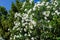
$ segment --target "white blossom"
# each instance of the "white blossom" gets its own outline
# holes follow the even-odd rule
[[[32,23],[35,27],[36,26],[36,22],[33,20],[31,20],[31,25]]]
[[[18,21],[14,21],[15,26],[19,26],[20,24],[20,22]]]
[[[46,21],[49,22],[50,22],[50,20]]]
[[[50,26],[49,24],[49,28],[52,28],[51,24]]]
[[[24,26],[29,23],[26,22],[21,24],[23,25],[21,26]]]
[[[28,14],[31,13],[32,9],[29,9],[27,12]]]
[[[42,6],[45,4],[45,1],[44,1],[39,5]]]
[[[57,9],[55,12],[55,13],[57,13],[58,16],[60,13],[60,11],[59,13]]]
[[[29,0],[30,4],[32,4],[33,0]]]
[[[57,14],[58,16],[60,13],[59,11]]]
[[[58,6],[58,2],[55,0],[53,5],[55,5],[55,7]]]
[[[13,39],[17,38],[16,37],[16,36],[15,34]]]
[[[26,11],[27,11],[27,9],[23,10]]]
[[[20,30],[20,28],[15,29],[18,30]]]
[[[16,18],[17,17],[21,17],[21,14],[16,12],[14,16]]]
[[[28,27],[31,29],[33,29],[33,26],[31,25]]]
[[[47,17],[44,17],[45,20],[47,20]]]
[[[55,13],[58,13],[58,10],[56,10]]]
[[[26,32],[24,35],[25,36],[27,36]]]
[[[53,8],[53,10],[56,10],[56,8]]]
[[[32,37],[31,40],[34,40],[34,37]]]
[[[30,32],[28,35],[29,36],[31,36]]]
[[[17,35],[16,34],[16,38],[19,38],[21,36]]]
[[[27,31],[25,27],[24,29],[25,33]]]
[[[26,0],[23,4],[21,9],[23,9],[26,3]]]
[[[14,26],[12,30],[14,30],[19,26]]]
[[[50,15],[55,15],[57,13],[53,13]]]
[[[29,32],[32,33],[31,29]]]
[[[23,37],[21,36],[23,35],[19,34],[20,37]]]
[[[51,8],[51,6],[47,6],[47,8]]]
[[[49,16],[50,12],[51,11],[44,11],[43,14],[44,15],[47,17]]]
[[[37,8],[33,7],[33,11],[37,10],[35,9]]]
[[[28,18],[28,14],[24,13],[25,14],[21,14],[23,15],[22,18],[24,20]]]
[[[45,6],[48,6],[49,4],[49,2],[46,2]]]

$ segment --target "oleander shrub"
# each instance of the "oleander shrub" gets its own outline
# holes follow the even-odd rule
[[[8,29],[8,31],[6,35],[2,37],[4,38],[8,38],[4,40],[60,40],[60,4],[58,0],[50,0],[52,1],[45,0],[39,1],[41,2],[34,3],[34,0],[26,0],[22,2],[21,2],[18,0],[15,1],[17,2],[13,3],[12,3],[10,12],[9,13],[7,16],[7,17],[6,21],[3,17],[5,16],[2,16],[2,20],[1,21],[3,22],[1,22],[3,26],[5,26],[4,30],[5,29]],[[6,28],[7,27],[9,28]]]
[[[34,2],[33,0],[26,0],[26,1],[22,3],[23,2],[17,2],[19,3],[15,5],[18,10],[17,12],[13,10],[15,14],[14,13],[14,17],[15,21],[14,19],[14,25],[12,29],[10,31],[11,33],[10,40],[56,40],[57,37],[60,37],[60,6],[58,1],[54,0],[50,2],[46,1],[43,1],[35,3]],[[19,5],[18,6],[18,4],[19,4]]]

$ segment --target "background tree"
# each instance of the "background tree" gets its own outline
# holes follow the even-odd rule
[[[8,15],[7,17],[8,13],[7,11],[4,7],[0,6],[0,37],[2,37],[6,40],[10,39],[9,38],[9,31],[8,30],[9,26],[8,25],[9,23],[7,19],[8,19]]]
[[[4,7],[0,6],[0,15],[3,15],[1,14],[6,15],[7,15],[8,12],[7,11]]]

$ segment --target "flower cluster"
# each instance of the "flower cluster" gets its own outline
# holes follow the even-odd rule
[[[59,11],[60,10],[58,2],[55,0],[55,1],[52,1],[49,3],[49,2],[45,2],[46,1],[38,2],[34,4],[34,6],[29,9],[28,9],[29,7],[28,8],[27,7],[25,8],[25,6],[27,2],[26,1],[23,4],[21,9],[24,9],[24,11],[19,13],[17,11],[14,16],[16,20],[14,21],[14,27],[13,27],[13,30],[14,31],[13,34],[10,35],[13,36],[11,39],[13,38],[15,40],[19,39],[19,40],[37,40],[37,39],[49,38],[49,37],[53,37],[53,36],[50,36],[51,35],[50,33],[52,30],[51,29],[57,24],[53,22],[55,22],[55,20],[57,21],[58,18],[59,18],[60,12]],[[30,5],[33,5],[31,4],[33,1],[32,0],[29,0],[30,3]],[[47,35],[48,33],[49,35]],[[37,33],[39,33],[37,34]],[[42,33],[40,34],[40,33]],[[23,39],[23,38],[25,38]],[[28,6],[28,5],[27,6]],[[58,7],[58,8],[57,7]],[[52,24],[53,23],[53,24]],[[55,31],[55,30],[54,30]],[[33,34],[34,33],[34,34]],[[53,33],[52,33],[53,34]],[[14,35],[13,35],[14,34]]]

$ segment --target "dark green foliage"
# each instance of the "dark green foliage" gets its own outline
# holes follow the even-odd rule
[[[0,6],[0,15],[3,15],[1,14],[6,15],[7,15],[8,12],[7,11],[4,7]]]
[[[10,7],[13,9],[10,9],[14,12],[18,12],[18,10],[15,4],[12,2],[12,6]]]

